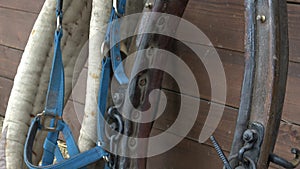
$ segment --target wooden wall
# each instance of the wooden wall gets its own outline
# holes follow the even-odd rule
[[[244,64],[244,58],[243,54],[244,50],[244,11],[243,0],[190,0],[184,18],[193,23],[205,33],[210,39],[220,55],[225,70],[227,81],[227,98],[225,111],[219,126],[214,134],[227,154],[230,149],[231,141],[233,136],[236,118],[238,110],[241,85],[243,76]],[[173,122],[177,114],[173,112],[175,105],[177,105],[181,95],[187,99],[194,101],[200,102],[200,110],[196,123],[186,138],[178,145],[169,151],[161,155],[150,158],[148,164],[149,168],[170,169],[221,168],[221,163],[210,142],[199,144],[197,141],[205,119],[209,107],[210,91],[210,85],[207,81],[208,77],[206,72],[201,63],[195,60],[195,55],[179,43],[176,43],[176,53],[191,66],[198,82],[201,98],[195,98],[193,92],[181,94],[172,83],[168,83],[170,79],[166,78],[163,87],[168,99],[168,103],[166,111],[162,117],[155,124],[155,128],[153,134],[161,132],[168,128]],[[0,115],[5,117],[5,112],[10,92],[19,62],[34,22],[43,4],[43,0],[30,0],[26,1],[14,0],[0,0],[0,94]],[[287,158],[291,159],[290,148],[295,147],[300,148],[300,115],[298,111],[300,110],[300,51],[300,0],[288,0],[290,53],[290,59],[287,90],[279,136],[277,142],[275,152]],[[65,110],[65,119],[71,126],[75,135],[78,136],[78,132],[80,127],[80,121],[84,107],[84,97],[87,67],[85,67],[72,95],[67,104]],[[208,44],[196,44],[200,47]],[[186,105],[187,114],[189,105]],[[196,42],[188,41],[194,44]],[[273,166],[270,168],[279,168]]]

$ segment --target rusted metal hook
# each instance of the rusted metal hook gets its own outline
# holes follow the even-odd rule
[[[288,161],[285,159],[275,154],[270,154],[269,159],[272,162],[287,169],[292,169],[297,167],[300,163],[300,150],[295,148],[292,148],[291,151],[292,154],[295,154],[295,158],[293,160],[289,161]]]

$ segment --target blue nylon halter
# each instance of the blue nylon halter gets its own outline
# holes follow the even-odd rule
[[[108,154],[100,145],[92,149],[82,153],[80,153],[69,127],[62,119],[64,100],[64,72],[61,49],[61,39],[63,35],[63,29],[58,27],[55,33],[54,48],[54,53],[48,90],[46,98],[46,104],[44,112],[34,118],[29,129],[24,148],[24,160],[27,166],[31,169],[42,169],[81,168],[99,160]],[[117,44],[110,51],[110,57],[105,58],[102,63],[102,71],[100,81],[100,86],[98,99],[99,111],[98,115],[104,116],[106,107],[106,102],[110,80],[110,74],[113,68],[117,80],[121,84],[128,84],[128,79],[124,72],[121,59],[120,48]],[[44,129],[50,129],[43,146],[44,150],[42,161],[42,166],[36,166],[32,164],[32,150],[35,137],[38,130],[42,130]],[[119,25],[118,21],[113,21],[117,24],[111,24],[113,20],[117,20],[118,16],[113,8],[111,15],[111,17],[106,36],[106,41],[110,41],[111,43],[118,42],[118,35]],[[62,132],[66,141],[68,152],[71,158],[65,160],[58,147],[57,143],[59,132]],[[103,134],[104,123],[99,116],[98,119],[97,132],[99,141],[103,141],[104,143]],[[57,4],[56,15],[58,19],[58,22],[61,22],[63,14],[62,9],[63,0],[57,0]],[[118,13],[124,16],[126,0],[121,0],[118,6]],[[50,126],[46,127],[42,124],[41,119],[46,117],[51,118]],[[58,164],[53,164],[54,157],[56,158]],[[108,168],[107,164],[104,168]]]
[[[98,96],[98,108],[99,110],[98,115],[97,132],[98,140],[103,146],[107,146],[104,139],[104,128],[105,124],[104,117],[106,110],[106,99],[108,95],[108,91],[110,82],[110,75],[112,71],[113,71],[117,81],[122,85],[128,84],[128,79],[125,73],[124,74],[124,69],[122,63],[120,48],[120,45],[116,44],[120,41],[119,31],[120,33],[120,25],[118,19],[118,15],[124,15],[125,11],[124,6],[125,8],[126,0],[121,0],[118,5],[118,14],[113,7],[108,25],[104,44],[105,43],[110,44],[111,48],[110,51],[109,56],[105,56],[102,62],[102,69],[101,78]]]

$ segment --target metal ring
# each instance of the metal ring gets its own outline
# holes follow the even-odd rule
[[[108,43],[107,41],[104,41],[101,46],[100,53],[102,56],[105,56],[109,50]]]
[[[62,26],[61,18],[58,14],[57,19],[57,25],[56,30],[59,31],[61,30]]]
[[[105,162],[108,163],[110,162],[110,160],[108,156],[106,155],[102,157]]]
[[[244,159],[250,162],[250,163],[252,167],[252,169],[256,169],[256,165],[254,161],[249,157],[248,156],[244,156]],[[238,159],[238,154],[236,154],[231,156],[228,158],[228,160],[229,162],[235,159]],[[226,169],[224,165],[223,169]]]
[[[115,13],[116,13],[118,17],[122,17],[123,15],[119,13],[118,8],[118,0],[113,0],[113,7],[115,11]]]

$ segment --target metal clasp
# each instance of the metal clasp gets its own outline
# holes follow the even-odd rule
[[[274,163],[280,166],[288,169],[292,169],[297,167],[300,163],[300,150],[296,149],[297,148],[292,148],[291,151],[291,153],[295,155],[295,158],[293,160],[289,161],[275,154],[270,153],[269,160]]]
[[[101,46],[100,53],[102,56],[106,56],[110,49],[108,45],[108,42],[106,41],[104,41]]]
[[[62,22],[61,17],[59,14],[57,17],[57,24],[56,31],[60,31],[62,28]]]
[[[39,118],[40,122],[41,130],[50,131],[48,132],[53,132],[57,131],[58,121],[63,119],[62,118],[62,117],[55,115],[51,113],[46,113],[45,111],[41,112],[43,113],[37,114],[37,118]],[[51,120],[54,119],[54,121],[53,126],[50,126]],[[46,124],[47,120],[48,119],[49,119],[48,122],[50,124]]]
[[[124,16],[123,15],[119,13],[118,8],[118,0],[113,0],[113,7],[115,11],[116,14],[120,17]]]

